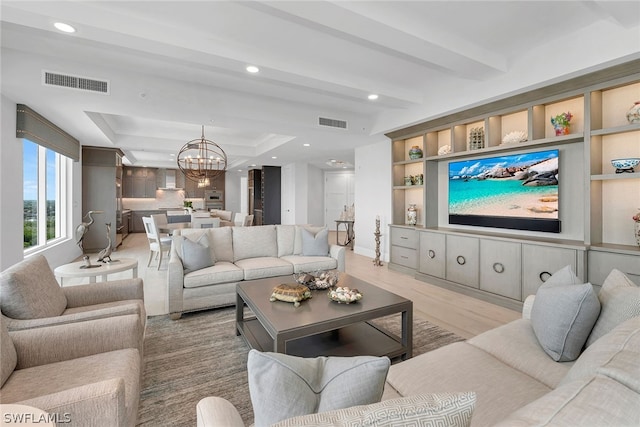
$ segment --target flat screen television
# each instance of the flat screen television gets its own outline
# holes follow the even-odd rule
[[[560,222],[558,214],[559,198],[558,188],[559,164],[558,160],[559,150],[551,150],[513,154],[478,159],[450,162],[448,166],[449,182],[448,202],[449,224],[560,233]]]

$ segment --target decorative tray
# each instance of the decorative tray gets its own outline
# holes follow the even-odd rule
[[[335,289],[333,289],[328,292],[328,297],[335,302],[348,304],[356,302],[362,299],[363,295],[356,289],[351,289],[347,287],[338,287]]]
[[[327,289],[333,287],[337,284],[339,275],[337,271],[318,271],[314,273],[294,273],[294,278],[297,283],[307,286],[310,290],[323,289]]]

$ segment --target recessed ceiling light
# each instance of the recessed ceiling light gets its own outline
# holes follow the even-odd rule
[[[274,159],[277,159],[277,156],[273,156],[270,158]]]
[[[258,165],[254,164],[249,165],[252,167],[256,167]]]
[[[337,162],[338,161],[334,159],[330,159],[330,162],[333,163]]]
[[[369,100],[374,100],[378,99],[378,95],[376,94],[371,94],[367,96]]]
[[[76,29],[72,26],[68,24],[59,22],[55,22],[57,23],[54,23],[54,27],[60,31],[67,33],[72,33],[76,32]]]
[[[303,143],[303,146],[308,147],[311,145],[309,143],[305,143],[304,145]]]
[[[246,67],[246,71],[248,71],[250,73],[258,73],[260,71],[258,67],[256,66],[251,65]]]

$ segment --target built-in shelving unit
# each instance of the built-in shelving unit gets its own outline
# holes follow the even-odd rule
[[[640,210],[640,167],[633,173],[617,173],[610,160],[621,158],[640,157],[640,124],[629,124],[625,114],[640,97],[640,61],[636,61],[488,103],[457,111],[386,135],[392,140],[393,164],[393,215],[391,229],[391,267],[415,273],[417,278],[436,279],[457,288],[462,280],[447,274],[447,264],[453,269],[449,252],[458,247],[465,250],[477,244],[479,256],[478,269],[483,269],[482,254],[487,258],[502,246],[511,248],[504,253],[512,256],[519,241],[524,255],[538,253],[538,247],[567,249],[557,259],[572,260],[579,276],[596,284],[602,283],[603,270],[624,267],[629,275],[640,283],[640,249],[635,242],[631,216]],[[446,196],[448,185],[447,165],[449,161],[478,158],[503,153],[530,152],[542,147],[557,148],[561,151],[561,175],[559,191],[564,202],[561,210],[562,232],[547,236],[540,233],[448,225]],[[481,271],[479,276],[469,282],[477,295],[494,296],[504,301],[520,301],[539,286],[530,280],[519,290],[497,288],[480,280],[492,276]],[[557,136],[549,118],[567,111],[571,111],[570,134]],[[406,213],[410,203],[418,207],[418,225],[407,225]],[[502,143],[504,136],[512,132],[523,132],[527,137],[525,142]],[[424,185],[405,185],[404,176],[424,174]],[[409,148],[417,145],[423,150],[424,159],[409,160]],[[484,133],[484,144],[470,143],[471,133],[480,129]],[[520,265],[523,277],[532,271],[522,265],[511,259],[512,265]],[[440,258],[440,264],[430,265]],[[556,266],[551,258],[548,265]],[[439,154],[447,146],[447,153]]]

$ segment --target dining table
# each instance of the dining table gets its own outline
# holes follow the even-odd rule
[[[170,235],[174,235],[173,234],[176,230],[180,230],[184,229],[191,228],[191,223],[189,222],[178,222],[174,223],[170,223],[159,226],[158,227],[158,231],[161,233],[166,233]]]

